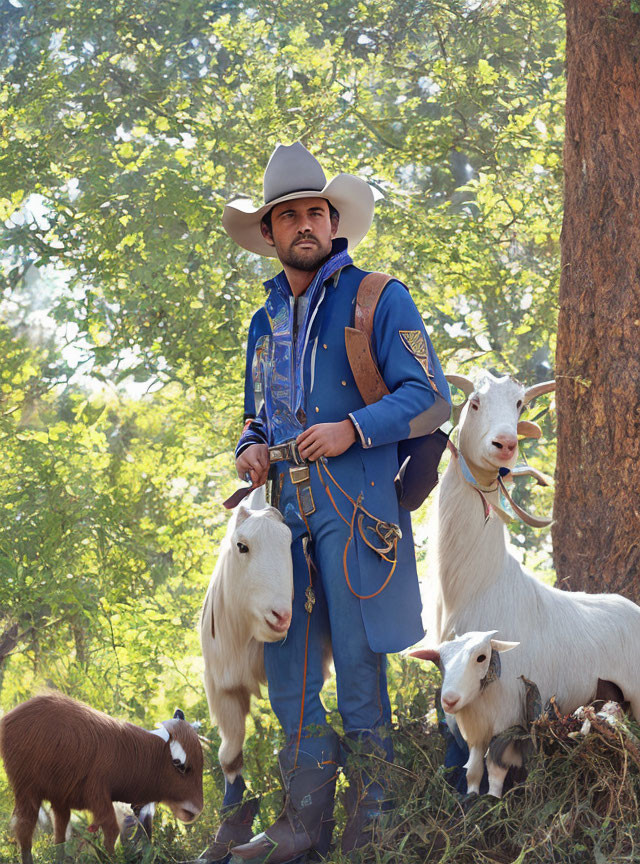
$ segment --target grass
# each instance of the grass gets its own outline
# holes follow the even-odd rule
[[[582,722],[554,714],[538,719],[533,728],[536,748],[528,763],[528,779],[498,800],[483,796],[466,805],[448,786],[443,768],[444,740],[433,723],[435,675],[416,691],[412,675],[400,663],[392,672],[399,693],[404,693],[394,732],[396,765],[383,765],[397,805],[393,822],[385,829],[375,846],[366,850],[360,860],[380,864],[550,864],[619,864],[640,861],[640,729],[629,720],[614,728],[602,723],[585,737],[577,734]],[[154,842],[138,860],[145,864],[167,864],[195,857],[208,843],[215,830],[223,780],[215,756],[218,740],[212,732],[212,748],[208,748],[205,781],[205,812],[195,825],[184,828],[163,808],[154,826]],[[255,830],[266,828],[279,812],[281,801],[274,754],[278,744],[270,725],[247,747],[247,776],[264,778],[253,787],[263,795],[260,817]],[[67,847],[73,862],[104,861],[100,836],[87,832],[88,822],[80,816],[75,837]],[[7,829],[11,801],[4,777],[0,777],[0,863],[19,860]],[[50,836],[40,836],[33,849],[36,864],[55,860]],[[344,813],[340,801],[336,808],[337,838],[344,823]],[[115,860],[121,864],[128,860],[119,846]],[[346,862],[337,851],[329,860],[334,864]]]

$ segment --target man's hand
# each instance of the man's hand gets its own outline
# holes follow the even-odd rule
[[[269,461],[268,446],[265,444],[252,444],[244,450],[236,460],[236,468],[239,477],[244,480],[246,473],[250,475],[253,486],[257,487],[262,485],[266,482],[269,469]]]
[[[345,452],[356,440],[356,430],[350,418],[340,422],[330,423],[323,423],[312,426],[300,434],[296,440],[300,454],[303,458],[315,461],[323,456],[328,457],[338,456]]]

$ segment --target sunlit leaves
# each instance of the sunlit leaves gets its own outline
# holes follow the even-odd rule
[[[259,4],[130,0],[109,7],[85,0],[26,1],[10,11],[0,53],[0,232],[5,253],[1,295],[16,305],[0,333],[0,460],[0,610],[22,627],[21,652],[12,662],[12,697],[24,694],[44,670],[56,684],[76,687],[99,704],[129,704],[141,716],[146,712],[145,694],[170,683],[203,706],[202,696],[166,667],[197,652],[194,625],[222,519],[218,502],[233,484],[231,451],[240,427],[244,340],[251,313],[263,300],[262,283],[275,266],[240,250],[222,231],[220,220],[225,200],[242,193],[260,201],[263,169],[275,144],[301,139],[320,158],[328,176],[342,171],[364,175],[383,193],[371,232],[356,253],[359,265],[391,272],[408,283],[446,367],[463,369],[481,364],[516,373],[527,381],[549,377],[555,330],[564,87],[561,7],[553,0],[477,4],[415,0],[268,1]],[[66,274],[47,311],[57,327],[56,339],[25,335],[29,296],[23,294],[32,264]],[[553,447],[541,443],[532,457],[540,467],[552,471]],[[79,355],[92,385],[71,378]],[[122,389],[136,382],[136,399]]]

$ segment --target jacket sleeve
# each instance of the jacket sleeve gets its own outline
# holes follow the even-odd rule
[[[243,451],[253,444],[259,443],[268,444],[268,439],[264,404],[256,418],[247,418],[244,428],[235,450],[235,460],[239,457]]]
[[[249,446],[256,443],[268,443],[268,435],[265,410],[263,405],[257,415],[256,410],[252,370],[253,361],[257,340],[263,335],[268,334],[271,330],[266,312],[262,306],[254,315],[250,324],[247,345],[245,368],[244,407],[244,417],[245,425],[235,450],[235,459]]]
[[[349,416],[355,426],[364,448],[369,448],[429,434],[449,418],[451,405],[449,388],[419,312],[405,286],[395,279],[385,287],[374,314],[373,329],[373,348],[380,371],[390,392],[378,401],[352,412]]]

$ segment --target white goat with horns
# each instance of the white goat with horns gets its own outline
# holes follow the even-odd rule
[[[541,433],[536,424],[518,420],[523,407],[537,396],[554,389],[553,381],[526,389],[510,376],[497,378],[485,372],[476,385],[462,376],[447,376],[451,383],[464,390],[467,399],[460,414],[459,454],[452,457],[440,484],[438,504],[438,561],[436,585],[435,625],[429,634],[440,643],[454,633],[496,630],[500,640],[520,641],[520,648],[505,655],[499,680],[487,692],[472,723],[464,724],[471,755],[466,766],[469,792],[477,792],[483,771],[483,756],[493,736],[512,726],[525,724],[521,674],[537,684],[543,704],[554,695],[561,711],[568,713],[594,699],[599,679],[615,683],[630,703],[634,715],[640,722],[640,607],[619,595],[561,591],[540,582],[524,570],[510,548],[499,500],[499,469],[513,469],[518,453],[518,434],[538,438]],[[506,749],[501,766],[486,758],[492,794],[499,796],[509,764],[519,764],[519,755]]]

